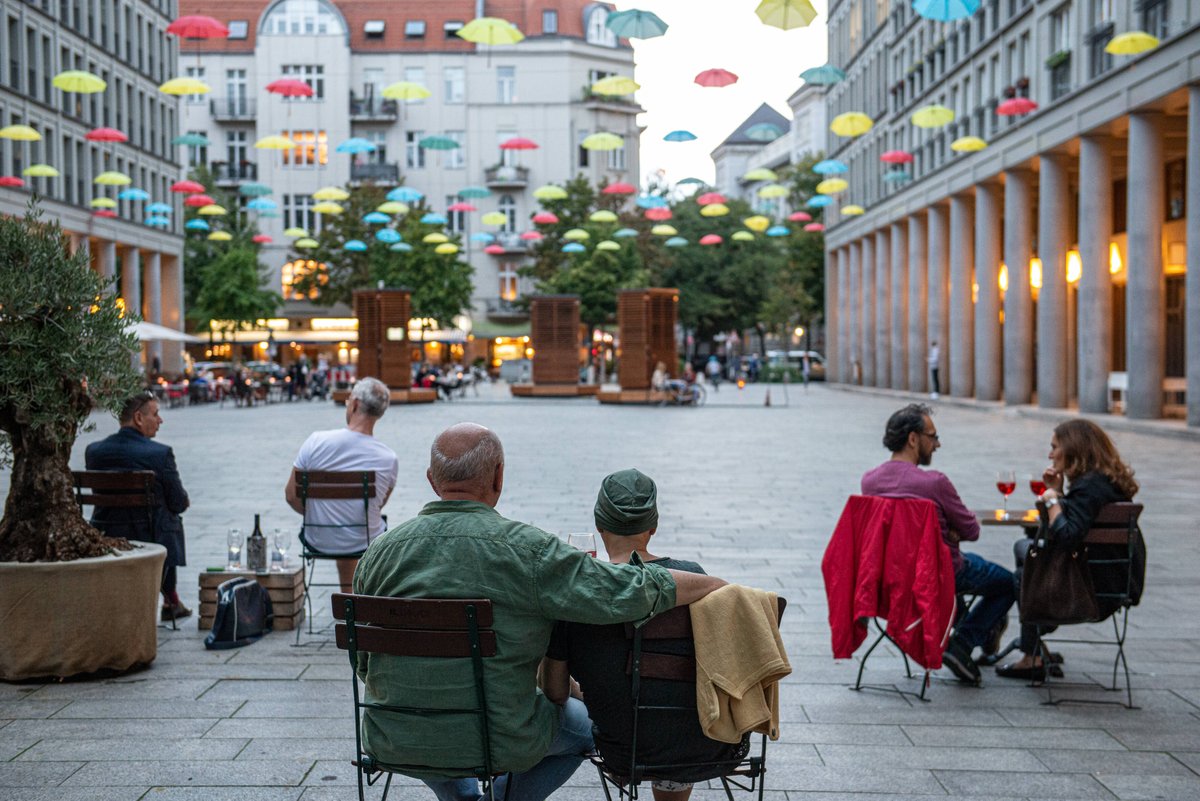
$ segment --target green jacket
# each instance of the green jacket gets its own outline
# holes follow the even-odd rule
[[[643,620],[675,606],[675,582],[666,570],[655,566],[613,565],[591,557],[535,527],[506,519],[482,502],[440,501],[428,504],[417,516],[375,540],[359,563],[354,580],[355,593],[380,596],[430,598],[486,598],[492,600],[498,653],[484,662],[493,768],[497,771],[525,771],[540,762],[557,731],[559,708],[536,689],[536,674],[556,621],[598,624]],[[427,716],[366,710],[363,722],[364,749],[386,765],[425,765],[446,770],[427,773],[405,771],[416,776],[470,776],[469,766],[483,764],[478,719],[472,714]],[[400,658],[381,654],[359,654],[358,672],[366,686],[365,700],[392,705],[429,708],[473,705],[475,699],[472,668],[469,659]]]

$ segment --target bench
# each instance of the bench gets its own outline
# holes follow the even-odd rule
[[[1164,416],[1181,416],[1185,410],[1184,397],[1186,393],[1186,377],[1167,377],[1163,379],[1162,389],[1164,396]],[[1126,395],[1128,391],[1128,372],[1109,372],[1107,384],[1109,403],[1109,411],[1113,413],[1123,413],[1126,407]]]

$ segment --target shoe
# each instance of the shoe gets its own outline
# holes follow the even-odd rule
[[[1042,682],[1046,680],[1046,671],[1044,665],[1032,665],[1024,667],[1019,667],[1016,662],[996,667],[995,671],[997,675],[1003,678],[1007,678],[1031,681]]]
[[[170,604],[164,603],[161,612],[161,621],[165,622],[169,622],[192,616],[192,610],[189,609],[180,602]]]
[[[960,681],[977,686],[981,684],[982,676],[978,667],[971,658],[970,650],[958,638],[952,638],[943,654],[943,662],[955,675]]]
[[[982,647],[982,651],[985,656],[992,656],[998,653],[1002,646],[1002,640],[1008,626],[1008,620],[1006,615],[992,629]]]

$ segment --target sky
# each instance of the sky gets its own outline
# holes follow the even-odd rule
[[[646,40],[633,40],[636,64],[635,79],[642,87],[634,97],[647,111],[637,119],[645,129],[641,139],[641,166],[643,178],[661,169],[670,183],[691,176],[712,182],[715,170],[709,153],[764,101],[790,119],[787,99],[802,83],[798,76],[802,70],[825,63],[827,51],[825,19],[827,0],[813,0],[819,15],[809,27],[785,32],[763,24],[754,12],[760,0],[616,0],[618,10],[637,8],[654,12],[670,27],[664,36]],[[709,68],[723,68],[739,76],[739,82],[724,88],[704,88],[694,84],[694,76]],[[691,131],[699,139],[683,143],[663,142],[663,136],[676,128]]]

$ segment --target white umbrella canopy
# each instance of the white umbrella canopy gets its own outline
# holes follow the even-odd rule
[[[141,341],[172,341],[192,343],[199,343],[205,341],[200,338],[164,326],[144,321],[129,326]]]

